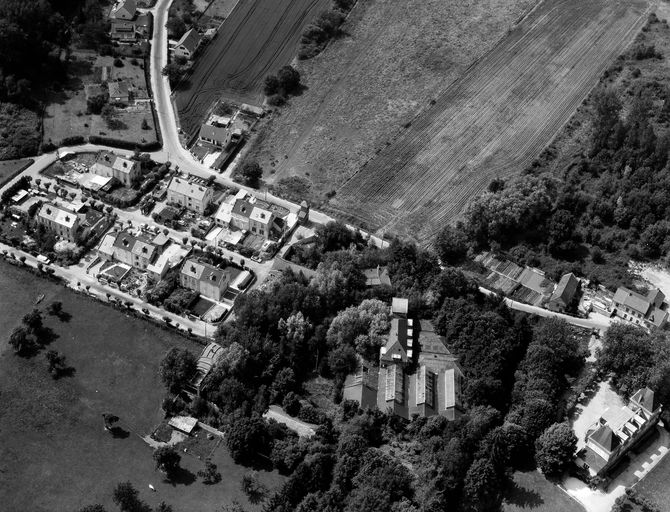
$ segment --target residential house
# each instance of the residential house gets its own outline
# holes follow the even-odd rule
[[[558,312],[565,312],[574,300],[579,288],[579,281],[573,273],[570,273],[563,275],[553,292],[549,300],[546,304],[546,308]]]
[[[135,0],[119,0],[112,8],[110,15],[110,19],[121,20],[133,20],[137,13],[137,8]]]
[[[167,245],[159,256],[155,260],[155,261],[147,266],[147,273],[153,280],[158,281],[163,278],[170,269],[175,268],[180,265],[187,256],[191,249],[174,242],[172,242]]]
[[[640,444],[652,431],[658,422],[662,407],[657,403],[653,390],[644,387],[632,395],[627,406],[606,409],[596,423],[587,431],[585,452],[583,458],[589,471],[594,475],[604,476],[625,458],[626,454]]]
[[[252,233],[260,235],[269,239],[275,218],[274,214],[270,211],[258,206],[254,206],[249,217],[249,226]]]
[[[210,187],[182,177],[173,177],[168,187],[167,194],[168,203],[174,203],[185,207],[190,210],[203,214],[213,199],[213,192]]]
[[[221,269],[212,265],[190,258],[185,261],[180,272],[180,285],[197,292],[206,297],[216,301],[220,301],[228,287],[230,280],[230,275],[225,269]]]
[[[111,103],[124,104],[129,103],[130,99],[130,88],[127,82],[123,81],[118,82],[109,82],[108,85],[109,100]]]
[[[250,230],[250,219],[254,206],[245,198],[241,199],[237,199],[234,204],[231,213],[230,226],[242,230]]]
[[[642,326],[648,329],[661,329],[667,322],[668,314],[664,307],[664,302],[665,296],[660,290],[652,289],[644,296],[636,292],[623,287],[617,289],[612,301],[613,313],[619,318],[633,324]]]
[[[229,139],[229,132],[227,128],[216,126],[209,124],[202,124],[199,133],[199,140],[209,143],[218,147],[223,147],[227,146]]]
[[[116,179],[126,187],[130,187],[135,180],[140,178],[141,174],[140,162],[126,158],[107,151],[103,151],[99,153],[95,163],[90,167],[90,172],[97,175]]]
[[[145,233],[136,234],[129,231],[110,232],[105,236],[98,247],[98,255],[102,258],[109,261],[118,261],[142,270],[147,270],[148,268],[164,250],[169,241],[164,235],[153,236]]]
[[[201,42],[201,36],[195,29],[190,28],[172,48],[173,55],[176,57],[183,57],[187,59],[192,59]]]
[[[389,276],[388,267],[382,267],[378,265],[377,267],[363,270],[363,273],[366,279],[366,287],[391,286],[391,281]]]
[[[111,39],[119,42],[132,43],[139,39],[146,39],[151,36],[153,17],[152,12],[140,13],[138,12],[135,0],[119,0],[113,7],[109,15],[110,23],[110,35]]]
[[[38,224],[43,226],[58,236],[72,242],[75,242],[75,237],[80,226],[80,220],[76,212],[54,204],[48,203],[44,203],[37,214],[36,220]]]
[[[407,318],[408,304],[407,299],[394,298],[392,306],[393,317],[388,340],[380,351],[380,365],[377,384],[377,406],[380,410],[409,419],[416,415],[425,416],[442,415],[451,421],[463,415],[462,390],[464,377],[456,359],[447,348],[445,339],[436,333],[431,322],[423,320],[417,321]],[[348,392],[353,396],[353,389]]]

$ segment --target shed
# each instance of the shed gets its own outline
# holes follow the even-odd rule
[[[180,431],[188,435],[190,435],[196,427],[198,423],[197,419],[189,416],[175,416],[169,420],[168,425],[175,429]]]

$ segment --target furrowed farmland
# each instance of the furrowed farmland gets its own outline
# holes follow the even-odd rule
[[[490,52],[436,98],[435,103],[419,114],[395,139],[391,140],[339,190],[331,205],[337,213],[368,227],[401,234],[425,242],[447,223],[456,219],[470,199],[480,193],[495,178],[504,178],[522,172],[552,139],[588,94],[604,71],[632,40],[645,23],[649,5],[641,0],[546,1],[535,9]]]
[[[330,0],[241,0],[223,24],[217,36],[197,59],[193,72],[177,92],[176,101],[182,129],[190,134],[201,122],[215,100],[222,98],[259,105],[263,102],[262,85],[264,77],[290,62],[297,51],[297,46],[302,30],[324,9],[328,7]]]

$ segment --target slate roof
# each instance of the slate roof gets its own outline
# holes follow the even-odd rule
[[[227,276],[227,272],[204,262],[200,262],[194,259],[187,259],[184,263],[181,272],[185,275],[193,278],[201,282],[205,282],[211,284],[222,285]]]
[[[39,217],[52,221],[59,225],[63,226],[69,229],[73,227],[78,219],[77,215],[73,212],[59,207],[49,203],[45,203],[39,211]]]
[[[561,301],[565,306],[569,305],[572,301],[578,288],[579,282],[575,275],[573,273],[569,273],[562,276],[552,295],[550,300],[553,302],[557,301]]]
[[[198,46],[200,42],[201,38],[198,32],[194,29],[191,29],[186,32],[178,42],[176,46],[182,46],[186,49],[192,54]]]
[[[650,388],[646,387],[639,390],[633,395],[631,396],[630,401],[634,404],[640,406],[643,410],[649,414],[652,414],[659,406],[658,402],[655,399],[655,394]]]
[[[222,145],[225,141],[227,137],[227,129],[207,124],[202,124],[199,133],[199,137],[206,140],[211,140],[219,143]]]
[[[169,185],[168,190],[177,193],[184,195],[198,201],[202,201],[208,193],[209,188],[203,185],[191,182],[183,178],[177,177],[173,177]]]
[[[123,81],[118,82],[108,82],[108,89],[110,98],[119,98],[128,97],[130,89],[128,83]]]
[[[638,293],[623,287],[619,287],[614,295],[613,302],[616,304],[621,304],[645,316],[646,316],[650,309],[651,305],[650,301],[645,297]]]

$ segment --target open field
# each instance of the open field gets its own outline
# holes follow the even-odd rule
[[[150,104],[147,103],[122,109],[117,109],[118,117],[122,124],[119,130],[110,130],[100,115],[87,114],[87,102],[84,87],[86,83],[100,83],[104,81],[125,81],[135,87],[137,97],[148,98],[148,93],[142,58],[138,57],[135,64],[132,58],[122,58],[123,67],[117,67],[113,65],[114,58],[110,56],[100,56],[83,52],[78,52],[74,54],[75,59],[70,68],[73,75],[64,90],[54,94],[45,110],[43,121],[44,131],[43,141],[58,144],[66,137],[78,136],[101,135],[118,139],[141,142],[152,142],[157,140]],[[147,119],[150,129],[146,130],[141,129],[143,119]],[[103,69],[107,72],[105,77]]]
[[[218,18],[228,18],[233,10],[237,4],[239,0],[214,0],[209,2],[206,8],[203,10],[205,15]]]
[[[502,508],[503,512],[576,512],[583,511],[582,506],[559,488],[548,481],[537,471],[523,472],[516,471],[513,476],[514,485],[506,491],[504,504]]]
[[[217,36],[197,58],[191,75],[180,86],[175,98],[180,118],[181,127],[185,133],[190,134],[203,122],[205,115],[215,101],[222,97],[235,101],[260,105],[263,99],[262,84],[264,77],[290,62],[297,50],[297,45],[302,30],[318,13],[329,5],[329,0],[274,0],[270,2],[259,0],[241,0],[223,24]]]
[[[239,487],[245,469],[233,463],[224,444],[217,449],[213,458],[223,476],[223,482],[209,487],[194,476],[204,465],[202,461],[182,452],[182,465],[185,469],[179,483],[168,484],[154,468],[151,449],[138,435],[148,434],[162,419],[161,403],[164,393],[157,370],[160,359],[170,347],[177,346],[199,351],[199,346],[173,333],[161,330],[144,321],[128,317],[118,311],[4,263],[0,262],[0,289],[12,292],[0,295],[0,392],[2,407],[0,418],[0,501],[3,512],[74,511],[89,503],[102,503],[107,510],[117,510],[111,499],[112,488],[120,481],[130,480],[154,509],[163,500],[173,505],[175,510],[215,510],[234,499],[249,507]],[[46,316],[46,323],[60,336],[48,347],[60,352],[75,369],[74,375],[54,381],[50,378],[42,353],[32,359],[18,358],[7,346],[8,333],[17,325],[40,293],[45,293],[42,309],[53,300],[62,300],[64,311],[73,315],[67,323]],[[116,438],[102,428],[101,412],[111,412],[121,417],[120,425],[130,435]],[[261,473],[264,484],[275,487],[280,479],[275,473]],[[155,485],[156,493],[149,492],[148,484]]]
[[[336,189],[374,155],[375,150],[396,134],[417,112],[466,71],[469,66],[493,47],[538,0],[465,0],[446,2],[442,0],[358,1],[343,26],[344,36],[331,41],[326,50],[314,59],[299,62],[299,69],[307,88],[301,96],[293,98],[274,115],[263,121],[251,155],[260,161],[265,171],[264,181],[273,184],[284,178],[295,176],[305,180],[310,187],[308,199],[315,205],[325,200],[325,194]]]
[[[443,92],[430,107],[416,117],[399,136],[388,141],[385,148],[339,189],[331,205],[336,213],[370,228],[401,234],[425,242],[445,224],[456,219],[470,198],[480,193],[496,177],[504,178],[522,172],[552,139],[587,95],[603,72],[635,36],[646,20],[648,4],[642,0],[597,0],[586,3],[576,0],[548,1],[542,3],[490,52]]]
[[[0,161],[0,186],[1,186],[34,162],[34,160],[30,159],[24,159],[20,160],[14,160]]]

